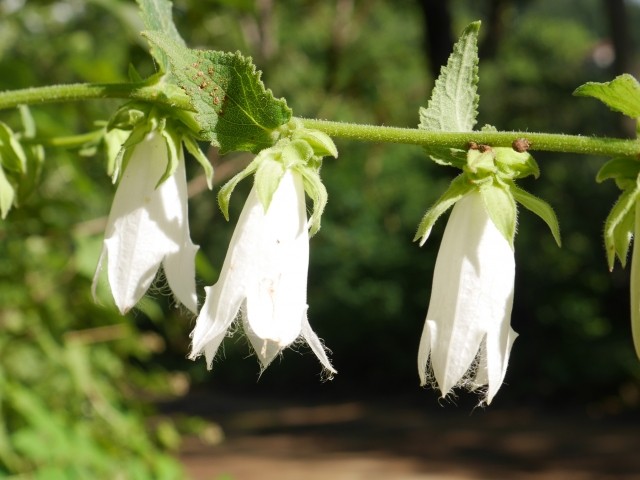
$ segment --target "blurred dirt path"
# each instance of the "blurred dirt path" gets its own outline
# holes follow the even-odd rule
[[[424,398],[393,398],[382,401],[353,400],[336,403],[320,403],[255,399],[209,394],[190,395],[179,409],[207,417],[221,426],[226,439],[218,445],[207,445],[194,438],[187,439],[180,457],[193,480],[459,480],[465,479],[510,480],[640,480],[640,412],[605,418],[591,418],[583,412],[544,413],[525,408],[502,408],[472,409],[465,407],[424,405]]]

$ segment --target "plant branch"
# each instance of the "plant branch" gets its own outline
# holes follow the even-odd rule
[[[561,152],[607,156],[635,156],[640,158],[640,140],[526,132],[439,132],[414,129],[355,124],[313,119],[300,119],[306,127],[322,131],[333,137],[338,137],[363,141],[411,144],[427,147],[443,147],[468,149],[471,142],[499,147],[511,147],[517,140],[526,139],[529,150]],[[14,108],[22,104],[39,104],[96,99],[114,98],[131,99],[156,103],[191,111],[194,110],[186,95],[168,95],[162,91],[162,85],[150,85],[143,83],[125,83],[121,84],[77,84],[40,87],[0,92],[0,110]]]
[[[32,105],[37,104],[54,103],[92,99],[119,98],[146,101],[162,104],[187,110],[193,110],[187,96],[167,96],[158,86],[141,83],[123,83],[121,84],[75,84],[47,86],[0,92],[0,110],[14,108],[22,104]]]
[[[640,140],[555,134],[523,132],[440,132],[415,129],[354,124],[311,119],[300,119],[305,127],[319,130],[331,136],[363,141],[413,144],[425,147],[443,147],[456,148],[467,150],[470,142],[489,145],[495,147],[512,147],[515,141],[526,138],[530,150],[560,152],[606,156],[635,156],[640,158]]]

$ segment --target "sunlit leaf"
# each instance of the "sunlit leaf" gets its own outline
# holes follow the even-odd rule
[[[612,81],[603,83],[595,82],[589,82],[577,88],[574,92],[575,96],[593,97],[600,100],[613,110],[635,119],[640,117],[640,84],[632,75],[624,74],[617,77]]]
[[[145,36],[155,45],[166,53],[172,66],[172,72],[180,86],[189,97],[193,106],[197,112],[197,119],[201,127],[200,136],[220,146],[221,153],[237,150],[245,150],[256,152],[273,145],[278,136],[278,128],[289,121],[291,112],[284,99],[275,99],[270,90],[265,89],[258,72],[252,62],[238,53],[231,53],[189,49],[160,32],[145,32]]]

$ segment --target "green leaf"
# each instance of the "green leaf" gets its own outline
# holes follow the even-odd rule
[[[624,268],[625,265],[629,247],[633,233],[633,220],[630,224],[629,218],[633,219],[637,201],[640,196],[640,192],[637,188],[623,191],[611,210],[605,221],[604,236],[605,246],[609,271],[613,270],[616,254]]]
[[[489,216],[497,228],[513,248],[517,222],[517,206],[513,195],[508,187],[499,182],[494,182],[491,184],[485,184],[481,186],[479,190],[481,194]]]
[[[420,239],[420,246],[424,245],[430,233],[433,226],[439,217],[443,214],[465,195],[475,188],[473,184],[469,182],[466,174],[460,174],[451,183],[448,188],[438,200],[428,210],[421,221],[414,237],[413,241]]]
[[[446,66],[442,67],[440,74],[436,81],[431,97],[426,108],[421,107],[419,111],[420,117],[419,128],[432,131],[442,131],[459,132],[472,131],[476,121],[479,98],[477,93],[478,75],[478,58],[477,37],[481,22],[474,22],[465,29],[455,46]],[[440,148],[436,149],[426,149],[428,153],[436,162],[455,165],[459,157],[459,152],[448,149]]]
[[[186,44],[178,32],[173,21],[172,14],[172,3],[168,0],[137,0],[140,8],[140,13],[146,30],[161,32],[181,46],[186,47]],[[151,54],[158,64],[161,72],[167,72],[169,68],[169,61],[165,52],[161,49],[151,43]]]
[[[624,74],[617,77],[613,80],[605,83],[593,82],[589,82],[577,88],[573,94],[577,96],[592,97],[598,99],[614,110],[635,119],[640,117],[640,84],[632,75]]]
[[[511,185],[511,193],[516,201],[543,220],[549,228],[558,246],[561,247],[561,240],[559,224],[558,220],[552,207],[547,202],[514,185]]]
[[[237,53],[233,54],[224,52],[187,49],[167,36],[158,32],[145,32],[144,35],[155,45],[167,54],[178,84],[190,98],[192,105],[197,112],[197,120],[202,130],[199,133],[202,137],[220,146],[221,153],[237,150],[246,150],[256,153],[273,145],[279,136],[279,128],[291,119],[291,111],[283,99],[275,99],[270,90],[266,90],[250,58],[246,58]]]

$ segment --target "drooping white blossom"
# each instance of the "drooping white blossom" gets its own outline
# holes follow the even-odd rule
[[[462,386],[473,390],[486,387],[486,404],[490,403],[503,382],[511,348],[517,334],[510,326],[514,291],[515,263],[513,249],[489,217],[480,192],[474,191],[461,198],[454,206],[446,227],[436,262],[429,306],[418,354],[418,366],[421,384],[436,383],[444,398],[455,386]]]
[[[106,255],[108,279],[115,302],[121,313],[126,313],[141,299],[152,283],[161,264],[168,284],[176,299],[195,314],[197,310],[194,258],[198,248],[190,239],[187,211],[187,190],[184,159],[181,149],[177,149],[178,159],[176,171],[158,186],[158,183],[165,173],[169,160],[169,150],[164,136],[155,131],[150,133],[139,143],[134,146],[116,192],[108,219],[102,252],[94,280],[94,291]]]
[[[300,339],[306,342],[319,359],[328,374],[335,373],[321,341],[312,330],[307,319],[307,301],[306,296],[309,253],[309,235],[302,176],[297,172],[287,169],[277,187],[266,212],[254,185],[246,201],[231,240],[218,282],[206,290],[206,300],[197,319],[192,338],[191,360],[204,353],[209,370],[220,345],[239,313],[244,331],[250,341],[263,369],[285,348]]]

